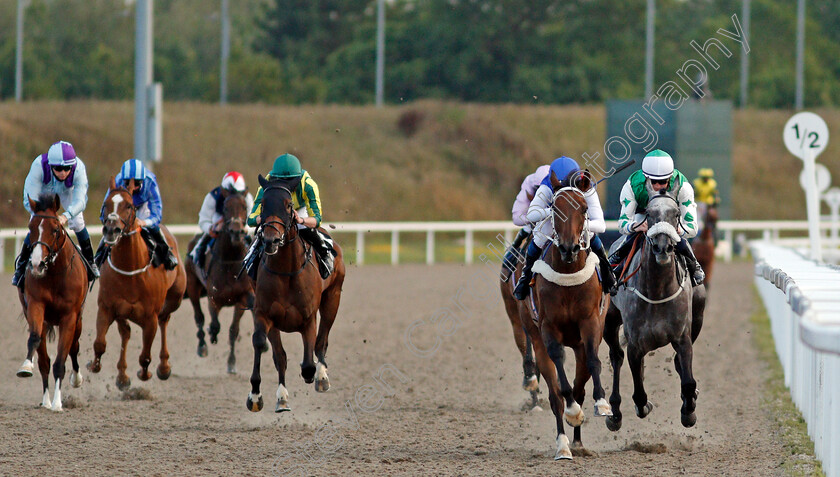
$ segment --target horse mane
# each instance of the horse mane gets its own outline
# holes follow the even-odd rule
[[[50,210],[57,211],[58,207],[56,203],[57,194],[43,193],[34,201],[34,208],[33,213],[48,211]]]

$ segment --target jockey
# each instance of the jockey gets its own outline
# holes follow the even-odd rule
[[[293,219],[296,223],[300,236],[314,247],[318,258],[320,275],[324,280],[332,273],[334,266],[334,257],[336,253],[332,246],[332,240],[317,230],[322,221],[320,200],[318,187],[307,171],[302,169],[298,158],[290,154],[283,154],[275,159],[272,169],[265,178],[269,180],[301,178],[298,186],[292,193]],[[253,265],[257,263],[262,249],[262,241],[256,239],[244,261],[250,276],[255,279],[257,268]],[[248,225],[254,227],[260,225],[261,219],[263,190],[260,186],[251,213],[248,219]]]
[[[83,256],[90,265],[88,272],[88,280],[91,281],[99,276],[99,272],[93,260],[93,252],[88,231],[85,225],[82,213],[87,203],[88,180],[86,174],[86,168],[82,160],[78,158],[72,145],[64,140],[51,145],[47,153],[36,157],[25,180],[23,198],[23,206],[32,215],[29,199],[37,200],[40,195],[52,193],[58,195],[65,211],[57,217],[62,226],[66,225],[75,232]],[[16,286],[22,286],[24,273],[32,250],[28,232],[17,260],[16,267],[12,282]]]
[[[576,161],[568,157],[563,156],[554,160],[550,166],[550,171],[541,182],[529,207],[526,217],[529,223],[536,224],[534,228],[534,237],[527,250],[526,261],[520,278],[514,290],[514,296],[521,301],[527,296],[532,276],[532,267],[541,254],[547,242],[552,238],[554,231],[552,227],[553,203],[554,192],[551,183],[551,175],[560,180],[565,179],[571,172],[581,170]],[[596,188],[594,186],[583,192],[587,205],[587,220],[591,238],[590,245],[593,252],[599,257],[602,283],[604,292],[610,292],[616,283],[602,243],[596,234],[606,231],[606,225]]]
[[[527,176],[522,182],[521,189],[516,198],[512,208],[512,219],[514,224],[521,227],[511,246],[506,253],[504,257],[503,264],[504,282],[508,280],[516,265],[517,257],[515,256],[522,243],[532,232],[532,225],[527,220],[526,216],[530,205],[535,196],[536,191],[544,178],[549,174],[550,165],[542,165],[537,168],[535,172]]]
[[[714,171],[710,168],[701,168],[698,172],[698,177],[693,182],[697,204],[704,203],[711,207],[717,206],[720,202],[717,186],[717,182],[714,178]]]
[[[142,162],[136,159],[131,159],[124,162],[119,173],[115,178],[116,187],[125,187],[132,196],[133,204],[136,210],[136,224],[140,226],[155,243],[154,251],[167,270],[173,270],[178,264],[178,258],[173,254],[160,229],[162,214],[162,203],[156,177],[153,173],[145,168]],[[96,254],[97,262],[101,267],[111,247],[101,242]],[[105,203],[103,202],[99,219],[104,222]],[[134,186],[131,185],[130,179],[134,179]],[[110,193],[110,189],[106,195]]]
[[[681,239],[676,246],[676,251],[685,257],[694,286],[703,283],[705,275],[686,239],[697,235],[697,215],[694,190],[684,175],[674,168],[674,162],[670,155],[658,149],[646,154],[642,164],[642,169],[631,174],[620,192],[621,210],[619,218],[619,231],[624,235],[622,244],[610,257],[610,263],[617,264],[625,258],[637,234],[646,232],[648,227],[644,214],[649,198],[646,186],[648,181],[655,192],[665,189],[675,192],[680,209],[680,231]]]
[[[244,177],[238,171],[230,171],[224,175],[220,185],[209,192],[205,197],[199,213],[198,225],[202,231],[202,235],[190,254],[193,260],[199,267],[203,269],[206,252],[211,244],[211,239],[214,239],[223,226],[223,208],[225,199],[231,194],[244,194],[248,211],[252,209],[254,200],[252,195],[248,192]]]

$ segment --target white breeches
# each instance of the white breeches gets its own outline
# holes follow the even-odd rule
[[[541,249],[544,249],[546,245],[553,235],[553,228],[550,216],[535,225],[533,235],[534,244]]]

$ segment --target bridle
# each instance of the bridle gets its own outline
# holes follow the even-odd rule
[[[578,239],[578,244],[581,248],[581,250],[588,250],[590,247],[590,231],[589,224],[588,207],[584,206],[583,215],[583,219],[584,219],[582,231]],[[585,200],[585,193],[576,187],[570,186],[566,186],[555,191],[552,200],[552,213],[551,217],[552,225],[552,230],[556,231],[555,222],[558,210],[555,204],[561,193],[568,191],[580,195]],[[556,233],[552,235],[551,240],[554,245],[558,247],[561,245]]]
[[[271,220],[262,223],[257,231],[257,235],[259,239],[264,240],[264,232],[266,228],[270,228],[274,230],[280,235],[279,239],[275,239],[278,247],[275,251],[270,253],[266,251],[266,255],[273,255],[277,253],[282,246],[293,243],[298,237],[297,233],[286,243],[287,234],[294,225],[292,222],[292,207],[290,204],[287,210],[288,221]],[[289,197],[292,197],[292,193],[288,188],[281,186],[271,186],[264,189],[264,194],[270,190],[275,189],[283,190],[289,194]],[[284,228],[282,231],[277,226]],[[263,214],[265,214],[265,209],[263,209]]]
[[[64,241],[58,245],[58,241],[63,238],[66,240],[66,232],[59,222],[59,227],[53,230],[56,231],[54,240],[52,246],[41,240],[40,233],[39,236],[39,240],[30,244],[33,247],[40,244],[47,248],[48,252],[47,256],[43,261],[46,268],[54,262],[64,245]],[[33,217],[38,217],[42,219],[50,219],[58,221],[58,217],[44,214],[33,214]]]
[[[125,202],[131,213],[129,220],[123,220],[121,216],[117,213],[116,209],[105,217],[105,221],[110,219],[119,220],[122,224],[120,232],[113,241],[106,241],[103,236],[103,241],[108,245],[113,246],[123,237],[135,234],[138,231],[132,227],[136,220],[137,214],[137,209],[133,202]],[[114,193],[120,193],[120,191],[126,189],[115,189]],[[125,231],[130,229],[130,232]]]
[[[649,198],[649,203],[656,199],[663,198],[667,198],[672,200],[676,205],[679,212],[679,202],[676,198],[669,194],[658,194],[653,196]],[[646,234],[644,234],[646,242],[650,245],[653,245],[653,237]],[[685,227],[683,225],[681,216],[678,211],[678,219],[677,217],[679,227],[685,231]],[[646,207],[645,216],[646,221],[652,218],[648,212]]]

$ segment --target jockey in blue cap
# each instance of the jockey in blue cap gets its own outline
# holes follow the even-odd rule
[[[551,175],[561,181],[567,178],[571,172],[581,170],[576,161],[565,156],[553,160],[549,172],[542,181],[529,207],[526,218],[529,223],[535,224],[532,241],[527,249],[526,260],[521,276],[514,290],[514,296],[522,301],[528,294],[532,277],[532,267],[541,254],[543,249],[554,233],[552,225],[553,203],[554,192],[551,183]],[[593,187],[583,192],[588,208],[587,213],[588,229],[592,235],[590,245],[593,252],[599,257],[602,283],[604,292],[610,292],[614,287],[615,281],[602,243],[596,233],[602,233],[607,229],[596,188]]]
[[[91,266],[88,270],[88,279],[92,280],[99,276],[99,271],[93,263],[93,253],[89,234],[84,223],[83,212],[87,203],[88,182],[84,163],[76,154],[70,142],[60,141],[51,146],[46,154],[39,155],[33,162],[24,184],[23,204],[28,213],[33,214],[28,199],[37,200],[41,194],[57,194],[65,210],[58,218],[62,226],[66,225],[74,231],[83,255]],[[16,267],[12,282],[16,286],[22,286],[24,273],[31,253],[30,237],[28,232],[17,260]]]
[[[172,252],[160,229],[160,225],[162,217],[162,203],[155,175],[146,169],[141,161],[134,159],[130,159],[123,164],[119,173],[115,178],[116,187],[124,187],[132,196],[133,204],[136,210],[136,223],[143,228],[155,243],[155,252],[161,262],[167,270],[173,270],[177,265],[178,261]],[[100,266],[105,260],[110,249],[105,243],[101,242],[96,254],[96,261]],[[103,202],[99,219],[104,222],[105,203]],[[110,189],[106,195],[110,193]]]

